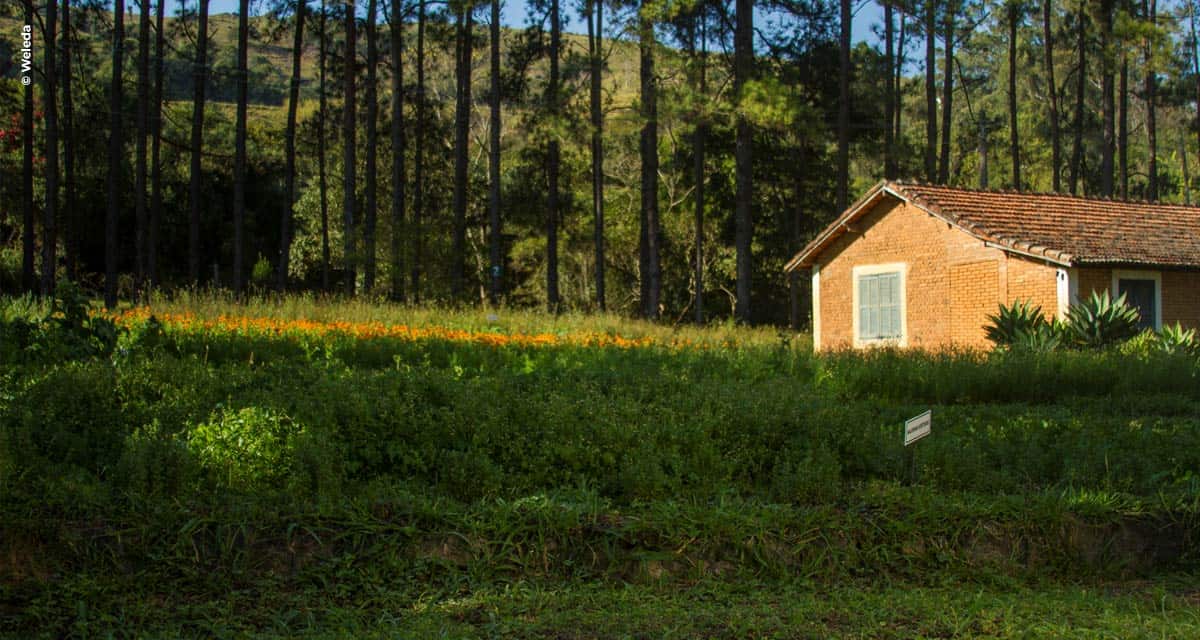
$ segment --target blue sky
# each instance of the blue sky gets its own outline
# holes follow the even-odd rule
[[[871,28],[882,21],[882,9],[877,3],[866,0],[859,0],[853,26],[853,40],[874,42],[878,41]],[[507,26],[523,26],[525,22],[526,0],[505,0],[502,6],[502,22]],[[237,10],[238,0],[210,0],[210,13],[231,13]],[[582,32],[585,26],[577,16],[570,15],[567,31]],[[179,5],[173,0],[169,0],[168,10],[173,12]],[[252,5],[256,3],[252,0]]]

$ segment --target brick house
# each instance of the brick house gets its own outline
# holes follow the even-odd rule
[[[974,190],[885,180],[873,187],[786,264],[786,271],[808,269],[812,278],[812,320],[814,349],[884,345],[937,349],[950,346],[987,347],[983,325],[1000,304],[1029,299],[1048,315],[1062,316],[1070,303],[1085,298],[1094,290],[1126,295],[1127,302],[1138,307],[1145,326],[1157,328],[1177,321],[1188,327],[1200,326],[1200,207],[1119,201],[1061,195]]]

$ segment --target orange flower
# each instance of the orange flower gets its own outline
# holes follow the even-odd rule
[[[153,315],[164,325],[183,331],[223,332],[243,335],[312,337],[349,336],[359,340],[391,339],[414,342],[436,340],[469,343],[492,347],[516,346],[525,347],[536,347],[569,345],[589,347],[630,349],[653,346],[657,343],[649,336],[629,338],[614,334],[594,333],[582,333],[559,335],[546,333],[536,334],[485,332],[475,332],[438,326],[414,327],[403,325],[387,325],[377,321],[354,323],[343,321],[323,322],[305,319],[287,320],[264,317],[249,317],[220,315],[215,319],[197,319],[191,312],[153,314],[149,307],[135,307],[117,313],[111,317],[116,322],[125,326],[133,326],[145,322]],[[701,347],[686,339],[676,339],[661,345],[677,349]]]

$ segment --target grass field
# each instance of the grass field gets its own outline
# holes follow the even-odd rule
[[[68,296],[54,307],[22,299],[0,301],[0,632],[15,637],[922,637],[1195,637],[1200,629],[1196,572],[1200,508],[1200,367],[1193,356],[1144,352],[811,354],[808,338],[771,329],[650,325],[613,316],[548,316],[531,312],[430,309],[296,297],[239,304],[208,294],[157,300],[107,316]],[[934,410],[934,432],[909,457],[901,444],[902,420],[927,408]]]

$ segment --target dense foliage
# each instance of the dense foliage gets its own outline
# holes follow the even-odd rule
[[[1025,301],[1018,301],[1009,306],[1001,303],[997,313],[988,315],[988,323],[984,328],[987,339],[1000,349],[1015,349],[1042,353],[1069,347],[1096,350],[1121,345],[1125,351],[1134,353],[1157,350],[1167,354],[1196,353],[1200,346],[1195,329],[1186,329],[1179,323],[1164,326],[1158,331],[1147,329],[1139,333],[1140,314],[1137,309],[1126,302],[1123,294],[1112,300],[1107,291],[1093,293],[1086,299],[1070,305],[1062,319],[1047,320],[1040,307]]]
[[[804,278],[785,280],[780,267],[854,195],[884,176],[948,183],[1190,202],[1195,162],[1196,41],[1193,3],[1025,3],[990,0],[877,3],[839,19],[836,4],[791,0],[753,3],[752,57],[735,35],[735,3],[530,3],[505,32],[501,43],[499,165],[494,181],[487,160],[491,76],[483,33],[473,32],[470,86],[459,85],[466,13],[486,14],[484,3],[397,3],[402,36],[391,40],[388,2],[371,48],[365,2],[352,3],[359,20],[345,22],[345,3],[280,1],[250,19],[248,51],[238,51],[236,15],[212,15],[203,83],[208,105],[199,122],[192,120],[198,5],[190,3],[163,22],[162,125],[158,177],[138,188],[138,99],[157,70],[141,73],[139,14],[128,15],[117,119],[109,121],[114,23],[108,2],[75,3],[73,27],[57,37],[73,64],[73,114],[68,118],[64,83],[58,87],[57,111],[48,108],[44,76],[34,83],[27,133],[17,64],[0,83],[0,288],[32,287],[44,245],[46,202],[59,204],[51,257],[65,274],[130,297],[150,282],[168,288],[189,284],[274,286],[279,267],[289,288],[332,289],[346,273],[373,273],[374,293],[424,300],[481,300],[497,267],[503,300],[510,306],[550,305],[576,310],[596,310],[602,273],[610,310],[669,318],[729,316],[740,298],[753,297],[752,321],[805,323]],[[22,3],[0,7],[0,50],[7,61],[18,53]],[[50,112],[58,114],[58,197],[46,200]],[[289,63],[299,63],[294,158],[287,152]],[[235,106],[241,56],[246,56],[249,114],[239,137]],[[38,30],[34,58],[45,55],[47,2],[30,2]],[[346,156],[342,127],[357,121],[360,147]],[[597,54],[586,34],[601,8],[605,13]],[[346,23],[357,27],[356,57],[346,66]],[[108,149],[114,123],[125,130],[114,166]],[[737,148],[749,149],[750,174],[738,177]],[[495,233],[487,216],[493,195],[504,227]],[[566,32],[557,40],[550,12],[561,11]],[[302,39],[293,40],[300,7],[306,8]],[[357,80],[356,104],[345,104],[349,78]],[[604,166],[592,167],[593,132]],[[106,215],[119,230],[105,246]],[[147,32],[156,65],[158,26]],[[32,135],[34,152],[26,160],[21,143]],[[551,173],[559,187],[549,214]],[[370,143],[369,113],[379,124]],[[69,145],[75,173],[65,171]],[[550,75],[552,52],[562,70]],[[558,247],[551,261],[551,228]]]
[[[338,611],[410,608],[430,597],[453,599],[524,579],[562,582],[569,590],[593,580],[842,580],[885,575],[904,581],[969,580],[1009,585],[1014,576],[1147,575],[1192,566],[1200,527],[1199,365],[1194,353],[1146,348],[1117,351],[909,353],[887,350],[811,355],[806,340],[750,329],[673,330],[627,320],[449,312],[291,299],[237,307],[193,298],[105,316],[66,296],[50,306],[19,298],[0,308],[0,546],[0,625],[24,636],[156,629],[183,636],[231,633],[335,633]],[[932,406],[935,434],[918,444],[915,479],[901,443],[902,420]],[[422,614],[410,610],[394,621],[401,636],[421,627]],[[280,619],[278,611],[309,611],[316,598],[324,612]]]

